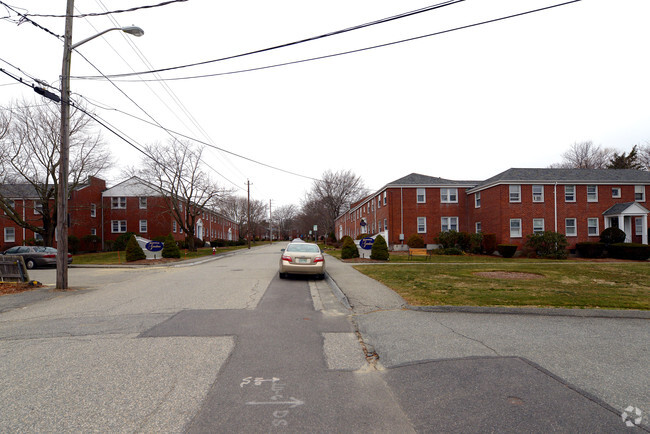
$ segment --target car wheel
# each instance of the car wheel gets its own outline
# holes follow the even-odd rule
[[[284,279],[286,278],[286,274],[281,272],[279,274],[280,279]]]
[[[33,269],[35,266],[35,261],[32,259],[27,259],[25,262],[26,268],[29,269]]]
[[[320,280],[324,280],[325,278],[325,274],[320,274],[319,276],[318,274],[318,279]]]

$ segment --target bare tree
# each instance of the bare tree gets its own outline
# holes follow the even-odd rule
[[[562,154],[562,162],[550,165],[551,168],[568,168],[591,169],[603,169],[607,168],[614,153],[614,149],[610,148],[604,148],[594,145],[592,141],[579,142],[572,144],[569,150]]]
[[[237,223],[239,230],[240,237],[242,237],[247,233],[248,225],[248,199],[245,197],[230,195],[220,202],[219,211],[224,216]],[[255,234],[258,228],[265,218],[267,213],[267,206],[263,201],[251,199],[250,204],[250,223],[251,234]]]
[[[638,160],[643,170],[650,171],[650,142],[647,142],[646,145],[642,145],[638,147]]]
[[[279,207],[275,210],[274,209],[272,220],[278,231],[278,239],[282,239],[288,237],[293,226],[295,222],[296,217],[298,213],[297,207],[292,204]]]
[[[174,140],[170,140],[167,145],[154,144],[145,146],[145,152],[147,156],[143,158],[140,176],[153,185],[163,197],[167,198],[170,213],[178,225],[187,235],[188,247],[189,251],[195,251],[196,224],[200,215],[220,198],[224,197],[227,192],[209,177],[202,160],[203,147],[192,148],[191,143]]]
[[[329,232],[333,231],[335,219],[344,211],[348,208],[350,204],[360,199],[368,193],[361,178],[357,176],[350,170],[342,170],[335,172],[328,170],[323,173],[320,180],[314,181],[312,188],[303,204],[303,211],[306,204],[318,204],[321,208],[320,212],[313,205],[311,208],[313,212],[322,213],[323,220],[325,223],[323,229]]]
[[[0,194],[0,207],[12,221],[21,227],[28,229],[42,236],[45,244],[49,246],[53,244],[56,223],[57,195],[59,184],[58,174],[60,142],[60,113],[57,106],[49,104],[35,106],[24,99],[21,103],[13,102],[2,111],[4,115],[0,121],[0,138],[2,142],[2,151],[0,151],[0,182],[4,187]],[[87,180],[88,176],[98,176],[112,164],[109,151],[100,135],[90,131],[92,120],[77,109],[71,113],[70,139],[70,176],[67,183],[68,193]],[[34,201],[33,207],[36,213],[40,215],[38,223],[15,211],[13,204],[16,199]]]

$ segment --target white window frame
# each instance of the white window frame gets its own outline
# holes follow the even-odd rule
[[[441,232],[456,231],[458,231],[459,227],[458,226],[458,217],[456,216],[451,216],[449,217],[441,217]]]
[[[148,224],[147,220],[139,220],[139,232],[142,233],[147,233],[148,225]]]
[[[475,195],[475,208],[480,208],[481,206],[481,192],[476,192]]]
[[[15,242],[16,232],[14,227],[5,227],[4,230],[4,242],[7,243],[11,242]]]
[[[417,233],[426,233],[426,217],[417,217]]]
[[[599,236],[600,232],[599,231],[599,219],[597,218],[588,218],[587,221],[588,232],[588,236]],[[592,234],[592,229],[594,229],[594,230]]]
[[[378,196],[377,199],[377,209],[381,208],[381,196]]]
[[[96,216],[96,205],[95,203],[91,203],[90,206],[90,216],[93,218],[97,217]]]
[[[569,202],[572,203],[576,202],[576,186],[574,185],[565,185],[564,188],[565,202]]]
[[[91,228],[90,231],[90,235],[96,236],[97,234],[97,229],[95,228]]]
[[[387,203],[387,192],[384,192],[383,195],[383,204],[386,205]]]
[[[519,217],[519,219],[510,219],[509,227],[510,229],[510,238],[521,238],[522,236],[522,221]]]
[[[479,222],[475,222],[475,233],[481,233],[482,231],[482,224],[479,220]]]
[[[587,192],[587,202],[591,202],[593,203],[598,202],[598,185],[588,185],[586,186]],[[589,189],[593,189],[592,193]]]
[[[636,217],[634,218],[635,226],[635,235],[638,236],[642,236],[643,234],[643,219],[647,217]]]
[[[545,230],[545,223],[544,218],[534,218],[533,221],[533,232],[534,234],[543,233]]]
[[[127,231],[127,221],[125,220],[111,220],[111,233],[126,233]]]
[[[10,199],[6,199],[6,203],[7,207],[15,211],[15,200]],[[5,213],[4,211],[4,215],[7,215],[6,211]]]
[[[147,197],[139,197],[138,199],[139,205],[139,209],[147,209]]]
[[[126,209],[126,197],[111,197],[111,209]]]
[[[612,190],[612,198],[621,198],[621,188],[619,187],[613,187]]]
[[[568,237],[577,237],[577,219],[575,218],[566,218],[565,221],[565,235]],[[572,222],[571,226],[568,222]],[[571,227],[572,231],[570,232],[569,228],[570,229]]]
[[[426,189],[424,188],[417,188],[416,191],[416,203],[426,203]]]
[[[532,185],[532,201],[535,203],[543,203],[544,201],[544,185]],[[541,190],[541,192],[535,192],[536,188]]]
[[[638,202],[645,202],[645,185],[635,185],[635,201]]]
[[[458,203],[458,188],[442,188],[441,187],[440,192],[441,203]]]
[[[513,184],[509,185],[509,202],[512,203],[520,203],[521,201],[521,185],[517,184]]]
[[[177,223],[174,219],[172,222],[172,229],[173,233],[176,233],[177,231]]]
[[[386,228],[388,227],[387,224],[387,220],[385,217],[384,222],[384,229],[385,231],[389,230]]]
[[[43,203],[40,201],[36,201],[36,200],[32,202],[34,206],[33,211],[34,215],[42,214],[43,207]]]

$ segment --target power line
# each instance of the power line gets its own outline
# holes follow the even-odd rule
[[[547,10],[579,2],[583,0],[573,0],[566,2],[502,17],[444,30],[428,34],[358,49],[293,61],[258,67],[224,72],[191,76],[168,78],[162,79],[165,81],[172,81],[194,79],[236,74],[263,70],[268,69],[320,60],[377,49],[426,38],[484,25]],[[117,82],[143,82],[160,81],[151,79],[116,79]],[[96,79],[99,77],[87,76],[75,76],[74,79]]]
[[[449,0],[444,2],[407,12],[358,25],[292,42],[282,44],[266,48],[226,57],[177,66],[153,70],[132,73],[114,74],[109,75],[110,78],[126,77],[131,76],[157,73],[180,69],[223,61],[271,51],[321,39],[388,22],[426,12],[462,2],[466,0]],[[92,76],[78,76],[72,78],[99,79],[106,77]]]
[[[94,13],[80,14],[71,16],[75,18],[80,18],[100,16],[121,13],[137,11],[137,10],[154,8],[168,5],[173,3],[184,2],[189,0],[169,0],[164,2],[156,4],[134,7],[127,9]],[[58,15],[36,14],[30,14],[28,13],[23,15],[26,17],[37,17],[60,18],[66,18],[66,15]]]
[[[59,40],[63,40],[63,36],[57,34],[45,27],[32,20],[26,15],[17,11],[17,10],[12,7],[4,2],[0,0],[0,4],[4,6],[8,9],[20,16],[22,18],[18,21],[18,25],[19,25],[25,22],[28,22],[40,29],[54,36]]]

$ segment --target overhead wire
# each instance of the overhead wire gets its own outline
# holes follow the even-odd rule
[[[164,78],[163,81],[174,81],[213,77],[258,71],[263,70],[320,60],[382,48],[426,38],[431,37],[501,21],[543,11],[579,2],[583,0],[572,0],[566,2],[523,12],[506,16],[448,29],[436,32],[377,45],[326,55],[275,64],[252,68],[243,69],[224,72],[181,77]],[[114,78],[113,80],[119,82],[143,82],[160,81],[151,79],[128,79]],[[75,76],[74,79],[98,79],[94,76]]]
[[[448,0],[443,2],[432,5],[426,7],[361,24],[338,30],[315,36],[291,42],[230,56],[188,64],[171,67],[132,73],[112,74],[107,77],[115,78],[157,73],[197,66],[229,60],[289,47],[345,33],[411,16],[459,3],[466,1],[464,0]],[[104,77],[96,76],[84,76],[82,77],[76,76],[73,78],[96,79],[101,79]]]
[[[74,18],[80,18],[101,16],[113,14],[131,12],[139,10],[146,9],[155,8],[168,5],[174,3],[185,2],[189,0],[169,0],[156,4],[150,5],[146,5],[124,9],[119,10],[109,11],[95,13],[77,14],[71,16]],[[66,18],[66,15],[32,14],[28,13],[23,16],[32,17],[37,17],[60,18]]]

